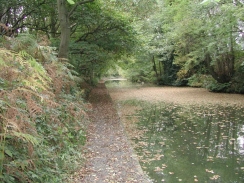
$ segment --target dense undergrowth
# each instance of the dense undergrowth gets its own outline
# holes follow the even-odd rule
[[[56,56],[53,48],[46,46],[40,46],[30,35],[23,35],[16,38],[11,38],[10,40],[2,39],[0,44],[0,182],[40,182],[44,183],[49,182],[65,182],[69,174],[79,166],[82,158],[81,154],[82,146],[85,141],[85,135],[84,131],[88,119],[86,115],[86,110],[89,109],[89,104],[84,103],[82,90],[77,87],[78,80],[72,72],[72,66],[67,63],[59,61]]]

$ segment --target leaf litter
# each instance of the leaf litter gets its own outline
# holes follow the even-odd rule
[[[143,172],[140,166],[138,161],[138,157],[134,153],[130,143],[127,139],[122,125],[121,125],[119,117],[115,107],[108,93],[104,83],[99,83],[97,87],[92,90],[89,100],[93,107],[93,111],[89,113],[89,115],[91,122],[88,128],[87,143],[85,151],[86,163],[84,168],[77,172],[73,179],[74,183],[82,182],[83,183],[147,183],[151,182],[147,176]]]

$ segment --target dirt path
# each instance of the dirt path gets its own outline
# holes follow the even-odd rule
[[[76,182],[89,183],[148,183],[147,177],[143,173],[141,169],[137,158],[134,154],[130,144],[125,135],[118,115],[106,88],[104,84],[100,83],[97,87],[92,90],[89,100],[93,107],[93,111],[89,115],[91,119],[91,123],[88,129],[88,139],[86,147],[87,148],[86,159],[87,157],[86,167],[79,174],[79,178],[76,178]]]

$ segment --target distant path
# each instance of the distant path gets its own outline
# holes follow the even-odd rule
[[[87,145],[86,146],[87,150],[86,157],[87,159],[86,166],[80,173],[79,177],[76,182],[85,183],[147,183],[149,182],[146,177],[143,173],[139,164],[137,157],[133,153],[131,146],[126,137],[118,115],[106,88],[105,87],[104,83],[99,83],[97,87],[92,90],[89,100],[93,107],[93,111],[89,115],[91,123],[88,129]]]
[[[139,87],[137,88],[109,88],[110,95],[114,101],[134,99],[150,101],[151,102],[170,102],[180,104],[218,104],[225,105],[223,104],[233,105],[235,104],[244,106],[244,95],[238,94],[215,93],[214,93],[202,88],[180,87]]]
[[[107,81],[125,81],[128,79],[124,78],[103,78],[98,82],[101,83],[105,83]]]
[[[128,79],[123,78],[109,78],[104,81],[124,81]]]

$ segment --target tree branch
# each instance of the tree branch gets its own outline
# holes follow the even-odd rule
[[[26,11],[28,12],[23,12],[21,16],[19,16],[18,20],[15,22],[14,23],[12,26],[14,29],[21,21],[24,22],[22,21],[26,18],[25,17],[30,15],[36,11],[36,9],[31,9],[33,10],[28,11],[30,12]],[[37,5],[40,6],[42,5],[45,4],[45,0],[42,1],[44,2],[41,2]]]

